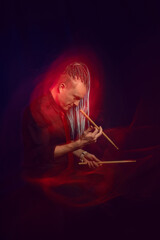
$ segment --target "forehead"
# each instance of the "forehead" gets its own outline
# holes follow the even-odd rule
[[[77,97],[83,98],[85,95],[87,91],[87,89],[86,85],[82,82],[80,78],[70,78],[70,89],[74,95],[79,96]]]

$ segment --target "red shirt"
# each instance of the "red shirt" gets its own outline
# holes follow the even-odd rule
[[[67,144],[70,140],[70,125],[68,120],[66,116],[55,102],[50,92],[48,94],[36,100],[30,104],[30,106],[25,109],[23,117],[23,131],[24,153],[24,168],[26,173],[33,176],[40,176],[44,174],[49,173],[56,175],[63,170],[68,167],[68,157],[72,161],[74,156],[71,154],[66,155],[57,159],[54,159],[54,150],[57,145]]]

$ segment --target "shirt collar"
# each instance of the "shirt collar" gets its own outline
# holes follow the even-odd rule
[[[49,91],[48,96],[49,96],[49,100],[52,106],[57,113],[61,114],[65,114],[65,113],[55,101],[51,93],[51,91]]]

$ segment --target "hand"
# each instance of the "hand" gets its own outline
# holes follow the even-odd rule
[[[102,135],[103,129],[102,131],[102,127],[99,127],[99,131],[97,128],[93,127],[90,127],[85,131],[84,132],[80,139],[81,141],[83,146],[96,142],[98,138]]]
[[[82,161],[87,164],[90,168],[96,168],[100,166],[102,166],[102,164],[100,160],[94,155],[89,153],[87,153],[83,156]]]

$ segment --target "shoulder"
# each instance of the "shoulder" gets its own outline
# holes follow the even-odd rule
[[[50,125],[54,118],[58,115],[55,110],[53,105],[52,100],[49,95],[45,95],[45,96],[40,97],[37,99],[31,102],[30,107],[29,105],[30,112],[34,120],[38,125],[43,126]]]

